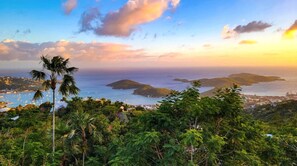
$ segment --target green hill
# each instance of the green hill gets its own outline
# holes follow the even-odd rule
[[[3,76],[5,77],[0,77],[0,92],[10,92],[14,91],[18,92],[29,91],[34,91],[40,88],[41,84],[40,82],[32,80],[32,79],[25,78],[21,78],[15,77]]]
[[[283,124],[289,120],[294,117],[297,117],[297,101],[295,100],[287,100],[289,101],[284,101],[273,105],[269,104],[267,105],[259,106],[255,108],[248,111],[252,116],[259,120],[265,121],[266,122]]]
[[[159,97],[164,97],[170,94],[171,92],[171,90],[166,88],[157,88],[150,85],[144,84],[130,80],[120,80],[107,85],[108,86],[112,87],[114,89],[135,89],[133,93],[133,94],[148,97],[158,98]]]
[[[147,97],[163,97],[169,95],[171,92],[171,90],[164,88],[155,88],[149,85],[144,85],[146,86],[143,86],[134,90],[133,94],[139,95]]]
[[[121,81],[117,81],[107,85],[108,86],[112,87],[114,89],[134,89],[139,88],[146,85],[144,84],[143,84],[130,80],[119,80]]]

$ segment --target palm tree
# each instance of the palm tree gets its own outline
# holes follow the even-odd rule
[[[69,59],[64,59],[63,57],[59,56],[55,56],[51,58],[45,56],[41,56],[41,61],[43,69],[41,71],[33,70],[30,73],[33,79],[35,80],[42,81],[42,89],[37,90],[35,94],[34,95],[33,100],[37,100],[43,97],[42,90],[46,91],[51,89],[52,91],[52,100],[53,104],[52,119],[52,146],[53,156],[55,152],[55,108],[56,88],[58,83],[61,83],[58,89],[58,92],[64,96],[74,95],[78,94],[79,90],[72,75],[73,75],[74,72],[78,71],[78,68],[74,67],[68,67],[69,63]]]
[[[91,117],[90,114],[86,113],[82,111],[77,110],[77,112],[72,116],[68,125],[72,128],[72,131],[69,133],[68,138],[71,139],[76,140],[73,138],[79,138],[78,141],[80,141],[80,147],[82,154],[82,166],[86,165],[85,164],[85,160],[88,149],[88,139],[90,139],[90,137],[95,137],[97,136],[95,122],[95,118]]]

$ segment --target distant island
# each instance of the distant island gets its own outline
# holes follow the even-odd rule
[[[285,80],[277,76],[265,76],[247,73],[241,73],[237,74],[232,74],[227,77],[209,78],[211,79],[206,78],[194,80],[181,79],[179,78],[174,79],[174,81],[178,81],[186,83],[191,83],[195,81],[199,81],[201,85],[201,87],[212,87],[214,88],[210,90],[203,93],[201,94],[204,96],[211,96],[216,91],[220,88],[229,87],[233,85],[234,84],[241,86],[250,86],[257,83],[266,82],[281,81],[285,81]]]
[[[0,77],[0,93],[16,93],[21,92],[34,91],[40,88],[41,84],[39,81],[35,81],[31,79],[22,77],[15,77],[3,76],[5,77]]]
[[[129,80],[120,80],[107,85],[108,86],[112,87],[114,89],[135,89],[133,93],[133,94],[142,96],[155,98],[164,97],[170,94],[172,90],[165,88],[157,88],[147,84],[143,84],[135,81]]]

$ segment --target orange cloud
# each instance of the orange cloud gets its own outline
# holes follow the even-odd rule
[[[4,54],[8,54],[9,50],[9,49],[6,45],[2,44],[0,44],[0,55]]]
[[[284,32],[283,37],[286,39],[294,39],[297,35],[297,19],[294,24]]]
[[[178,52],[168,52],[170,53],[166,53],[159,56],[159,59],[162,60],[172,60],[183,56],[183,54]]]
[[[257,41],[253,40],[243,40],[239,42],[239,44],[243,44],[248,45],[257,44]]]
[[[77,5],[77,0],[67,0],[64,4],[63,2],[63,6],[65,14],[70,14],[72,11]]]
[[[5,40],[0,43],[0,60],[38,60],[41,55],[61,55],[67,58],[71,58],[74,61],[112,61],[131,60],[133,61],[144,58],[146,55],[145,51],[141,49],[133,49],[130,45],[114,43],[105,43],[93,42],[89,43],[79,42],[71,42],[63,40],[55,42],[35,43],[24,42],[20,41]]]
[[[139,25],[151,22],[161,17],[166,10],[170,8],[176,8],[181,0],[129,0],[123,7],[116,11],[110,12],[101,19],[100,14],[96,10],[92,9],[92,12],[85,12],[82,16],[81,21],[81,32],[89,30],[93,30],[97,35],[113,36],[124,37],[129,36],[132,32],[136,30]],[[97,27],[93,27],[91,22],[98,20],[103,24]]]

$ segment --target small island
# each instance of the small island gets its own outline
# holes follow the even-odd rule
[[[112,87],[114,89],[135,89],[133,93],[133,94],[142,96],[155,98],[164,97],[170,94],[172,90],[165,88],[157,88],[150,85],[144,84],[130,80],[120,80],[107,85],[108,86]]]
[[[123,80],[117,81],[107,85],[108,86],[112,87],[112,89],[135,89],[140,88],[144,86],[146,86],[146,84],[142,84],[138,82],[130,80],[124,79],[126,80]]]
[[[5,77],[0,77],[0,93],[13,93],[24,92],[35,91],[41,87],[41,83],[39,81],[35,81],[31,79],[22,77],[15,77],[3,76]]]
[[[201,85],[201,87],[212,87],[214,88],[210,90],[203,93],[201,94],[204,96],[210,96],[220,88],[229,87],[230,87],[235,84],[241,86],[250,86],[257,83],[267,82],[280,81],[285,81],[285,80],[279,77],[275,76],[265,76],[247,73],[240,73],[238,74],[232,74],[227,77],[210,78],[206,78],[194,80],[181,79],[179,78],[174,79],[174,81],[177,81],[187,83],[191,83],[195,81],[199,81]]]

